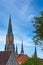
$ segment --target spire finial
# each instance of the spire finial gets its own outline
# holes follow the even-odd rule
[[[9,14],[9,20],[11,23],[11,14]]]

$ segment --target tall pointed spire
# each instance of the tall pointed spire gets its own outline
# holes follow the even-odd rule
[[[22,42],[21,49],[21,54],[24,54],[23,44],[23,40]]]
[[[37,58],[37,54],[36,45],[35,47],[34,58]]]
[[[8,37],[11,35],[13,35],[12,30],[11,20],[11,16],[10,14],[9,19],[8,31],[7,33]]]
[[[34,60],[34,65],[37,65],[37,51],[36,46],[35,44],[35,49],[34,56],[33,57],[35,61]]]
[[[16,55],[18,55],[18,49],[16,44]]]
[[[11,20],[11,15],[9,16],[9,20],[8,31],[6,36],[6,40],[5,51],[15,51],[14,40],[12,29]]]

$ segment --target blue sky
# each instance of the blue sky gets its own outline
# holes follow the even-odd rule
[[[34,35],[32,31],[34,30],[34,29],[31,22],[33,20],[34,16],[39,16],[41,11],[43,11],[43,0],[0,0],[0,51],[3,51],[6,43],[6,37],[8,26],[9,18],[9,14],[11,14],[12,23],[12,27],[14,36],[14,40],[15,46],[17,43],[18,47],[18,50],[20,54],[20,50],[22,41],[23,39],[24,49],[25,54],[26,54],[30,56],[33,55],[34,51],[34,41],[33,43],[32,38]],[[43,58],[43,50],[42,52],[39,46],[37,46],[37,53],[38,57]]]

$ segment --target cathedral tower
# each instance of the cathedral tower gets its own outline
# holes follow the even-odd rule
[[[14,45],[14,39],[12,29],[11,20],[11,16],[9,16],[9,20],[8,31],[6,36],[6,40],[5,51],[14,51],[15,50]]]
[[[24,54],[23,44],[23,40],[22,42],[21,49],[21,54]]]

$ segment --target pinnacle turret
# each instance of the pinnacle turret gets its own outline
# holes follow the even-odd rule
[[[18,49],[16,44],[16,55],[18,55]]]
[[[23,40],[22,42],[21,47],[21,54],[24,54],[23,44]]]
[[[35,47],[34,58],[37,58],[37,54],[36,45]]]

